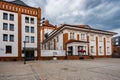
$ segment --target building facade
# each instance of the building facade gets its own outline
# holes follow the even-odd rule
[[[120,36],[115,36],[117,37],[113,37],[113,57],[120,57]]]
[[[0,3],[0,22],[1,20],[0,27],[0,44],[1,42],[0,49],[0,60],[22,60],[24,55],[24,48],[25,50],[26,54],[25,53],[26,58],[36,59],[34,58],[40,59],[40,25],[41,13],[41,9],[39,8],[30,7],[20,0],[10,1],[9,2],[7,1],[1,0]],[[26,48],[25,49],[24,47],[24,42],[25,40],[25,44]]]
[[[96,29],[89,27],[91,26],[85,25],[72,25],[64,24],[62,25],[53,31],[48,35],[48,38],[43,41],[43,49],[46,50],[65,50],[66,54],[66,56],[62,56],[69,59],[71,56],[71,58],[75,57],[75,59],[77,58],[78,60],[81,56],[85,56],[87,58],[91,56],[94,57],[111,57],[112,53],[112,36],[116,34],[117,33],[101,30]]]

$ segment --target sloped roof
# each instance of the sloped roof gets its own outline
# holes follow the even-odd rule
[[[22,1],[20,0],[13,0],[15,1],[12,1],[10,2],[18,5],[27,6],[29,6]]]
[[[22,6],[33,8],[34,8],[36,7],[32,7],[28,5],[21,0],[8,1],[4,0],[0,0],[0,1],[10,3]]]

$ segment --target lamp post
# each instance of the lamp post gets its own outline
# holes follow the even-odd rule
[[[23,41],[24,45],[24,64],[26,64],[26,41]]]

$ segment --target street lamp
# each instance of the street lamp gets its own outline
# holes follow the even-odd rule
[[[26,41],[23,41],[24,45],[24,64],[26,64]]]

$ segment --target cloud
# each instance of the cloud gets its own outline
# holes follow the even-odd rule
[[[56,25],[65,23],[72,24],[87,24],[91,26],[92,27],[100,29],[109,30],[120,30],[120,14],[120,10],[119,3],[120,5],[120,0],[22,0],[26,3],[31,6],[36,7],[41,7],[42,9],[42,16],[43,16],[50,20],[51,23],[56,24]]]

